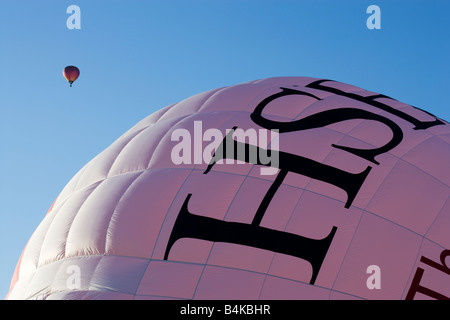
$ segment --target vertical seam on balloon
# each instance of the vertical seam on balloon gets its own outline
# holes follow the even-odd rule
[[[246,107],[242,110],[239,112],[247,112],[252,113],[253,111],[250,112],[248,109],[252,106],[255,106],[255,101],[262,101],[261,97],[266,91],[270,91],[279,89],[279,86],[275,86],[272,84],[267,84],[267,86],[265,86],[260,90],[256,93],[255,93],[253,98],[251,99],[250,100]]]
[[[83,166],[75,176],[78,175],[78,178],[76,182],[75,181],[75,186],[72,188],[71,193],[75,192],[77,190],[79,182],[84,174],[86,169],[89,164],[85,164],[87,165]],[[61,191],[60,196],[62,193]]]
[[[81,209],[82,209],[86,202],[91,196],[95,191],[106,179],[103,179],[94,184],[92,184],[93,188],[92,191],[90,191],[86,198],[85,198],[76,211],[72,220],[70,223],[70,225],[67,230],[65,243],[64,244],[64,258],[67,258],[67,244],[69,235],[75,220],[76,220],[78,216]]]
[[[47,232],[55,217],[54,215],[49,223],[45,233],[40,244],[39,245],[39,251],[37,255],[36,254],[35,268],[32,274],[29,279],[28,284],[30,284],[39,268],[40,268],[39,263],[41,251],[44,241],[47,235]],[[36,231],[38,230],[35,230],[31,236],[24,250],[23,257],[25,257],[25,251],[30,243],[33,236],[36,235]],[[19,280],[15,283],[19,282],[20,270],[19,268],[18,279]]]
[[[370,203],[372,202],[373,198],[385,181],[392,171],[396,166],[400,159],[400,158],[396,157],[396,161],[395,162],[390,169],[378,186],[376,190],[373,193],[371,197],[367,202],[366,206],[362,210],[358,223],[354,231],[351,239],[347,247],[347,249],[342,259],[342,262],[336,274],[335,281],[334,279],[333,284],[330,289],[333,290],[343,265],[345,261],[345,257],[346,257],[350,249],[352,243],[355,236],[358,231],[359,226],[364,214],[364,213],[368,212],[367,209]],[[391,220],[386,219],[386,220],[390,221]],[[331,295],[331,290],[330,292],[330,297]]]
[[[198,281],[192,297],[193,298],[194,298],[197,292],[198,287],[201,280],[204,272],[208,264],[209,259],[214,248],[214,246],[216,242],[212,242],[212,244],[207,257]],[[229,211],[231,206],[236,198],[240,190],[249,176],[249,175],[251,171],[250,169],[249,171],[245,177],[243,177],[243,179],[240,185],[237,190],[233,196],[232,200],[230,202],[223,218],[222,221],[225,221],[225,219]],[[217,231],[220,232],[220,229]]]
[[[98,257],[97,262],[95,266],[92,271],[91,273],[90,271],[90,277],[88,282],[87,280],[87,287],[86,291],[83,296],[87,294],[87,292],[90,292],[90,288],[92,283],[92,280],[94,277],[96,270],[98,267],[100,263],[103,258],[103,256],[101,255],[95,255],[95,257]]]
[[[207,102],[215,95],[220,92],[229,87],[222,87],[220,88],[216,88],[218,89],[211,90],[210,94],[206,97],[205,98],[199,105],[198,109],[191,113],[191,114],[195,114],[201,111],[204,107],[206,103]]]
[[[443,203],[443,204],[438,213],[433,220],[429,227],[423,235],[424,238],[434,243],[436,243],[436,242],[430,239],[426,236],[435,222],[436,222],[437,218],[443,213],[443,210],[445,206],[449,200],[450,198],[450,194]],[[440,246],[444,249],[445,249],[443,245],[441,243]]]
[[[47,228],[47,231],[49,230],[55,218],[60,210],[62,210],[62,209],[66,203],[70,198],[70,196],[66,198],[65,198],[52,209],[53,214],[51,214],[52,218],[50,219],[52,220],[49,224]],[[103,180],[99,180],[83,188],[84,189],[88,189],[92,187],[96,184],[100,184]],[[42,239],[41,248],[45,240],[47,233],[46,231],[44,238]],[[82,190],[78,190],[75,192],[82,192]],[[91,192],[94,191],[95,187],[94,188]],[[39,265],[36,265],[36,269],[38,266]],[[49,216],[50,218],[50,215],[48,215],[45,217]],[[39,255],[40,257],[40,252]]]
[[[231,199],[230,203],[222,220],[224,221],[236,197],[246,181],[254,166],[253,164],[252,166],[248,171],[246,175],[238,175],[244,178],[243,179],[240,185],[234,195],[232,201]],[[194,298],[197,292],[198,287],[209,260],[212,252],[214,248],[215,242],[213,242],[210,250],[204,265],[196,287],[194,291],[193,298]],[[264,279],[260,287],[262,288],[264,284]],[[241,111],[241,113],[244,112],[245,114],[245,111]],[[220,232],[220,231],[221,230],[217,231]]]
[[[215,242],[213,242],[210,249],[204,265],[203,267],[192,296],[192,298],[194,298],[197,292],[199,284],[202,278],[212,252],[214,248]],[[252,170],[253,166],[252,166],[243,179],[235,194],[234,195],[232,200],[231,200],[229,205],[222,220],[224,221],[229,211],[231,206],[240,190],[249,176],[249,175]],[[255,96],[247,105],[245,109],[240,112],[245,112],[249,107],[253,101],[255,101],[257,97],[259,97],[262,91],[264,91],[265,90],[261,90],[261,92],[255,95]],[[264,283],[264,280],[263,280],[260,291],[262,289]]]
[[[175,103],[172,103],[174,104],[169,105],[165,108],[168,108],[162,112],[163,113],[156,118],[158,119],[155,119],[153,124],[157,123],[165,114],[179,103],[179,102]],[[151,116],[150,114],[149,116]]]
[[[345,261],[345,259],[351,247],[351,245],[355,236],[358,231],[359,226],[363,218],[364,214],[367,211],[363,210],[362,210],[357,224],[354,230],[351,238],[347,246],[347,249],[345,250],[345,254],[343,255],[341,263],[335,274],[334,280],[330,288],[329,296],[329,300],[331,300],[331,296],[333,292],[339,292],[339,290],[334,289],[335,286],[343,265],[344,265]]]
[[[427,175],[431,176],[433,178],[439,182],[443,184],[448,187],[448,184],[430,173],[429,173],[423,169],[412,163],[403,158],[406,156],[412,151],[429,140],[438,137],[434,135],[431,135],[414,146],[400,157],[397,157],[401,160],[405,162],[419,170]]]
[[[198,286],[200,282],[210,256],[214,246],[214,242],[213,242],[209,253],[204,265],[201,273],[197,282],[197,284],[193,293],[192,297],[194,297],[197,291]],[[193,168],[188,175],[181,185],[179,191],[182,187],[186,182],[192,173],[192,172],[196,170]],[[203,102],[198,109],[199,110],[203,107],[206,101],[219,90],[217,90],[206,99]],[[179,190],[173,199],[172,202],[167,211],[168,213],[172,206],[174,201],[178,195]],[[161,228],[157,238],[155,242],[155,248],[159,237],[162,227],[161,225]],[[233,198],[227,210],[228,213],[228,211],[237,193],[236,193]],[[250,172],[249,170],[241,185],[241,187]],[[167,215],[164,220],[162,225],[164,225]],[[154,252],[154,247],[151,257],[153,256]],[[159,147],[159,143],[158,145],[155,149],[155,152],[158,147]],[[148,166],[150,166],[151,159],[150,161]],[[227,88],[225,87],[220,90]],[[226,215],[225,213],[224,220]],[[169,130],[168,132],[165,134],[168,134]],[[240,188],[239,186],[238,191]]]
[[[44,244],[48,234],[48,231],[52,225],[56,216],[57,215],[54,215],[52,221],[50,222],[46,232],[43,238],[39,248],[39,252],[37,255],[36,268],[33,274],[30,278],[29,282],[30,284],[36,274],[37,270],[48,263],[39,265],[39,262],[41,258],[42,248]],[[88,196],[84,200],[82,204],[81,204],[79,208],[82,206],[89,196],[95,189],[97,187],[95,187]],[[66,236],[65,242],[65,246],[67,242],[67,235],[69,234],[70,228],[69,226]],[[73,219],[72,220],[71,225],[76,216],[76,214],[75,214]],[[66,250],[64,247],[64,255],[65,257]],[[60,258],[62,259],[56,260],[59,261],[65,258]]]
[[[172,207],[181,190],[183,186],[188,180],[190,176],[195,170],[194,168],[183,168],[183,170],[190,170],[183,182],[181,184],[173,198],[172,201],[167,210],[157,236],[155,240],[155,243],[151,251],[147,264],[144,269],[144,271],[137,285],[136,290],[134,294],[136,296],[142,281],[150,264],[153,259],[153,255],[159,239],[162,230],[164,225],[167,218],[168,213]]]
[[[308,187],[312,182],[315,179],[309,178],[309,179],[302,192],[299,196],[297,202],[294,207],[288,219],[284,228],[283,231],[285,231],[291,220],[293,215],[300,203],[302,198],[307,190],[309,193]],[[263,291],[264,285],[269,274],[269,272],[276,256],[275,252],[269,265],[269,266],[268,270],[263,282],[263,285],[261,289],[260,293],[260,297]],[[323,158],[321,162],[322,163],[326,162],[325,161],[330,155],[334,149],[330,148],[329,152]],[[299,116],[309,108],[309,105],[307,108],[298,114],[296,116],[294,119]],[[338,141],[342,141],[347,135],[347,134],[340,133],[343,137]],[[330,295],[331,293],[332,287],[331,289],[330,287]],[[320,101],[324,100],[322,99],[323,100],[318,100]]]
[[[108,226],[106,228],[104,243],[104,253],[107,254],[108,234],[109,231],[111,226],[111,222],[116,213],[117,208],[120,202],[130,189],[136,181],[138,181],[141,176],[145,173],[145,170],[142,170],[142,172],[138,173],[125,189],[124,191],[118,200],[109,218]],[[137,172],[132,172],[135,173]]]
[[[22,267],[22,262],[25,255],[26,250],[27,250],[32,239],[36,234],[37,228],[32,234],[26,244],[22,252],[17,265],[16,267],[17,271],[17,275],[16,282],[10,286],[8,293],[5,299],[9,299],[8,298],[13,292],[17,284],[18,284],[22,277],[20,277],[20,271]],[[30,283],[34,276],[38,268],[39,257],[39,253],[36,258],[38,260],[34,261],[35,267],[33,274],[30,278],[29,283]],[[42,246],[42,242],[41,242],[39,250],[40,250]],[[44,233],[43,239],[45,238],[46,232]],[[52,220],[54,219],[54,215],[51,219]],[[49,225],[52,224],[50,220]],[[46,230],[47,232],[48,228],[48,226]]]
[[[362,211],[357,225],[348,244],[347,249],[345,252],[344,257],[343,255],[341,264],[336,273],[336,275],[332,285],[330,289],[330,300],[331,298],[331,293],[332,291],[336,291],[334,288],[335,286],[343,265],[344,265],[346,256],[350,250],[352,244],[356,234],[358,233],[359,226],[362,220],[365,213],[371,213],[367,211],[366,211],[373,198],[377,193],[380,188],[383,184],[392,171],[396,166],[397,163],[399,162],[400,158],[397,158],[396,162],[394,163],[389,171],[385,176],[378,186],[376,190],[373,192],[372,196]],[[385,219],[389,221],[391,220]]]
[[[192,296],[194,297],[203,274],[203,272],[207,263],[212,250],[214,246],[214,243],[213,243],[210,250],[210,253],[209,253],[202,271],[197,282],[197,285]],[[150,164],[152,160],[153,156],[156,152],[160,145],[162,140],[166,137],[170,130],[169,129],[166,133],[155,148],[147,166],[147,168],[150,168]],[[208,100],[211,97],[217,92],[226,88],[227,87],[224,87],[211,93],[200,105],[200,107],[196,110],[200,110]],[[153,249],[150,259],[151,261],[151,257],[153,257],[154,251],[160,235],[162,227],[163,226],[167,216],[166,216],[161,226],[161,228],[159,232],[155,242],[155,246]],[[181,190],[182,186],[183,186],[190,176],[195,170],[195,165],[191,170],[186,178],[181,185],[179,190]],[[180,119],[177,123],[172,126],[173,127],[179,123],[186,118],[195,114],[191,113]],[[178,191],[176,195],[174,197],[167,211],[168,213],[171,207],[172,207],[173,203],[178,195],[179,191]],[[143,275],[140,282],[139,283],[138,287],[139,289],[139,287],[144,275]],[[245,177],[243,181],[245,181]],[[138,289],[136,289],[136,293],[137,291]]]
[[[131,131],[136,127],[141,127],[139,126],[145,127],[149,127],[155,124],[160,121],[163,116],[170,110],[178,104],[179,102],[171,104],[169,104],[162,108],[155,111],[148,115],[144,118],[136,123],[133,127],[128,130],[125,134],[129,131]],[[149,119],[151,118],[154,117],[154,119],[150,120]],[[162,113],[160,114],[158,116],[158,113]]]

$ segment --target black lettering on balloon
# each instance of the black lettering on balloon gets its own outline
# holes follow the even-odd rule
[[[263,150],[259,147],[234,140],[232,136],[233,131],[238,127],[234,127],[225,137],[215,153],[204,174],[208,173],[219,160],[228,159],[238,160],[258,165],[272,166],[280,169],[276,178],[267,192],[258,208],[251,224],[224,221],[207,217],[191,214],[188,209],[188,205],[191,194],[188,195],[179,213],[168,242],[164,257],[167,261],[171,249],[175,242],[182,238],[192,238],[218,242],[225,242],[245,245],[290,255],[306,260],[311,264],[313,272],[310,282],[313,285],[338,227],[333,226],[329,234],[324,238],[319,240],[303,237],[299,235],[271,229],[259,226],[263,217],[273,197],[289,172],[300,174],[334,185],[344,190],[347,194],[346,209],[350,206],[372,167],[368,167],[363,171],[356,174],[347,172],[315,161],[301,156],[274,150]],[[271,158],[278,158],[278,164],[268,164],[258,155],[270,153]],[[233,146],[233,152],[227,152],[227,147]]]
[[[338,227],[333,226],[329,234],[324,239],[314,239],[303,237],[299,235],[267,228],[252,224],[225,221],[189,213],[188,206],[192,194],[188,194],[184,202],[176,220],[165,251],[164,259],[167,260],[172,247],[177,240],[184,238],[191,238],[209,241],[231,243],[253,247],[293,256],[308,261],[312,267],[312,275],[310,280],[310,284],[314,284],[320,269]]]
[[[384,98],[396,100],[384,95],[376,95],[364,97],[350,92],[346,92],[335,88],[329,87],[322,85],[323,82],[332,82],[332,80],[321,79],[323,80],[318,80],[306,85],[306,87],[329,92],[365,103],[373,106],[390,113],[407,121],[414,125],[414,130],[423,130],[437,125],[441,125],[445,124],[445,123],[432,114],[419,108],[413,107],[422,111],[435,118],[435,121],[421,121],[415,118],[410,115],[392,107],[374,99],[380,98]]]
[[[289,171],[287,170],[280,170],[275,180],[267,192],[262,201],[256,212],[256,213],[252,221],[252,225],[258,226],[261,222],[266,211],[273,197],[278,189],[281,185],[284,180],[284,179]]]
[[[417,292],[431,297],[438,300],[450,300],[450,297],[447,296],[420,284],[425,270],[422,268],[418,267],[415,274],[405,300],[413,300]],[[424,256],[421,257],[420,261],[434,268],[443,272],[448,275],[450,275],[450,267],[448,267],[445,261],[446,257],[450,256],[450,250],[443,250],[440,255],[440,264]]]
[[[297,155],[285,152],[274,150],[270,150],[271,158],[278,159],[278,164],[266,164],[260,159],[259,155],[269,151],[256,146],[234,140],[232,136],[233,131],[230,131],[225,137],[221,143],[204,173],[208,173],[211,169],[219,160],[226,159],[233,159],[257,165],[263,165],[281,169],[274,183],[278,185],[276,189],[270,193],[274,193],[281,184],[282,180],[279,179],[281,174],[283,178],[289,172],[296,173],[302,175],[331,184],[345,191],[347,195],[347,200],[345,204],[345,208],[349,208],[371,169],[369,165],[364,171],[357,173],[352,173]],[[234,152],[227,152],[227,145],[230,145],[231,138],[234,148]],[[262,202],[268,204],[265,197]],[[237,152],[237,150],[245,150],[245,152]],[[272,198],[273,194],[268,201]]]
[[[266,98],[258,104],[254,111],[251,115],[251,119],[257,124],[267,129],[273,130],[278,129],[280,133],[305,130],[322,127],[332,124],[347,120],[358,119],[363,119],[377,121],[385,125],[391,129],[393,136],[391,140],[383,146],[373,149],[360,149],[332,144],[333,147],[344,150],[376,164],[380,164],[374,157],[389,151],[398,145],[403,140],[403,133],[400,127],[394,122],[387,118],[362,109],[350,108],[340,108],[323,111],[306,117],[301,119],[288,122],[283,122],[271,120],[263,117],[262,113],[264,109],[270,102],[283,96],[299,94],[304,95],[304,92],[291,89],[281,88],[282,91]]]
[[[335,186],[345,191],[347,196],[344,208],[349,208],[371,170],[370,166],[358,173],[352,173],[332,167],[298,155],[275,150],[268,150],[232,139],[232,134],[236,126],[226,136],[216,151],[204,174],[208,173],[219,160],[232,159],[280,169],[277,176],[261,202],[250,224],[221,220],[195,214],[189,212],[188,205],[192,194],[188,194],[181,208],[174,225],[163,258],[168,259],[171,250],[176,241],[183,238],[191,238],[209,241],[231,243],[253,247],[293,256],[308,261],[312,267],[312,275],[309,284],[314,284],[337,229],[335,225],[323,239],[313,239],[290,233],[259,226],[269,205],[288,173],[297,173]],[[403,133],[400,127],[390,119],[365,110],[353,108],[340,108],[320,112],[302,119],[289,122],[274,121],[263,117],[262,112],[269,103],[281,97],[289,95],[303,95],[322,100],[311,93],[281,87],[281,91],[266,98],[259,103],[251,115],[251,119],[260,126],[270,130],[277,129],[281,133],[317,128],[352,119],[363,119],[377,121],[388,127],[392,132],[393,138],[383,146],[372,149],[359,149],[332,144],[333,147],[341,149],[377,164],[375,157],[389,151],[398,145],[403,140]],[[435,121],[421,121],[399,110],[393,108],[376,100],[378,98],[390,98],[381,94],[365,97],[322,85],[326,80],[318,80],[307,85],[307,87],[332,93],[366,103],[399,117],[413,124],[415,130],[421,130],[445,123],[435,117]],[[413,298],[415,292],[420,292],[436,298],[448,298],[419,284],[424,270],[418,268],[407,298]],[[426,258],[422,262],[449,273],[448,268],[443,261],[442,266]],[[260,156],[266,154],[272,159],[278,159],[278,161],[267,163],[267,159]],[[234,150],[227,150],[227,146]]]

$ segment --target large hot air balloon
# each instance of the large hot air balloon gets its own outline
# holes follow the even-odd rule
[[[66,66],[63,71],[63,75],[70,85],[71,88],[73,83],[78,77],[79,77],[80,73],[79,69],[77,67],[73,66]]]
[[[205,92],[159,110],[138,123],[78,172],[62,191],[26,246],[14,273],[8,299],[355,299],[444,299],[450,297],[450,271],[448,261],[450,253],[450,124],[431,114],[387,96],[335,81],[303,77],[282,77],[259,80]]]

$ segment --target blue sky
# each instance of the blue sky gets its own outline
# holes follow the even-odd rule
[[[308,76],[332,79],[384,94],[428,111],[448,121],[450,117],[450,41],[448,36],[450,29],[450,0],[327,1],[323,0],[150,0],[41,1],[2,0],[0,10],[0,296],[6,296],[15,266],[27,241],[61,190],[78,170],[141,119],[165,106],[207,90],[272,76]],[[367,7],[373,3],[381,8],[381,30],[370,30],[366,27]],[[66,25],[68,5],[77,4],[81,10],[81,30],[69,30]],[[61,74],[65,65],[77,65],[82,73],[71,89]]]

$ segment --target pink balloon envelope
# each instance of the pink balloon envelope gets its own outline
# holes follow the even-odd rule
[[[281,77],[254,81],[201,93],[158,111],[139,122],[79,171],[62,191],[26,246],[14,273],[8,299],[366,299],[442,299],[450,297],[450,272],[448,260],[450,244],[450,124],[429,113],[380,94],[335,81],[303,77]]]

